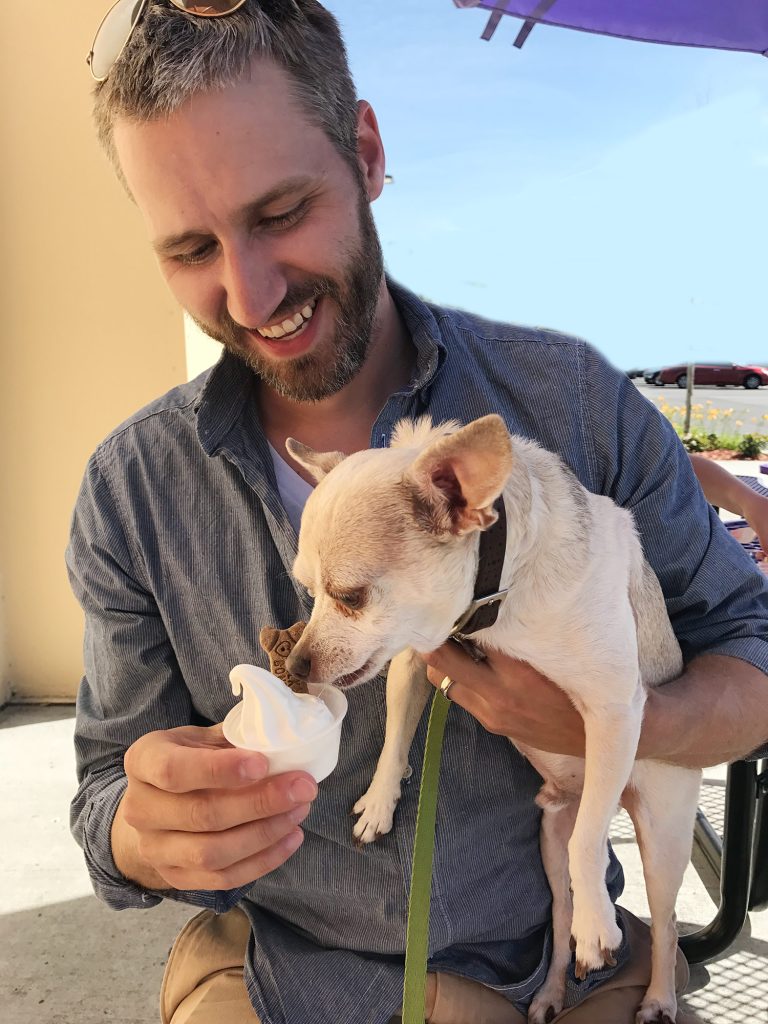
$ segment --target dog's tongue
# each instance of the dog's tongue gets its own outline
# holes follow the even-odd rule
[[[312,695],[294,693],[278,678],[262,668],[251,665],[237,665],[229,674],[234,695],[243,694],[243,701],[231,740],[237,746],[266,752],[294,746],[310,739],[332,724],[335,718],[324,701]]]

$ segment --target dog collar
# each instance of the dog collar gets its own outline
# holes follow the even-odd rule
[[[454,625],[450,635],[455,640],[477,661],[484,658],[478,647],[470,638],[470,634],[494,625],[500,609],[510,588],[500,588],[501,577],[506,548],[507,535],[505,506],[502,495],[493,504],[499,518],[492,526],[481,534],[479,551],[478,570],[475,583],[473,600]]]

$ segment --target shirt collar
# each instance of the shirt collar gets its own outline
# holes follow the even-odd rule
[[[446,354],[446,346],[441,330],[445,326],[446,314],[437,307],[433,307],[387,276],[387,287],[403,319],[417,353],[416,364],[409,391],[417,392],[431,384],[443,364]]]

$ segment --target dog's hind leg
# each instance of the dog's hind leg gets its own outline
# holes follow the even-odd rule
[[[552,894],[552,911],[553,945],[551,962],[545,981],[534,997],[528,1012],[528,1024],[548,1024],[562,1009],[565,996],[566,974],[571,957],[570,940],[573,909],[571,899],[567,849],[578,809],[578,800],[563,793],[562,802],[557,802],[557,795],[550,797],[549,787],[545,784],[536,800],[543,809],[540,831],[540,844],[543,863]]]
[[[426,677],[426,666],[414,651],[408,649],[392,659],[387,677],[386,692],[386,722],[384,743],[371,784],[366,792],[354,805],[352,813],[360,816],[353,829],[353,834],[358,843],[366,845],[392,829],[394,812],[401,793],[401,781],[407,770],[409,753],[414,734],[429,695],[434,690]]]
[[[585,978],[588,972],[612,962],[612,952],[619,946],[622,936],[605,883],[608,860],[607,838],[609,826],[631,772],[640,732],[644,692],[638,684],[633,702],[626,704],[603,705],[599,710],[583,709],[586,746],[584,788],[574,830],[569,845],[569,859],[573,896],[573,936],[576,941],[577,977]]]
[[[687,864],[690,860],[693,830],[701,777],[699,770],[685,769],[646,759],[636,764],[631,783],[621,800],[635,825],[642,862],[651,919],[651,980],[636,1017],[636,1024],[674,1024],[676,1016],[675,969],[678,936],[676,928],[675,903]]]

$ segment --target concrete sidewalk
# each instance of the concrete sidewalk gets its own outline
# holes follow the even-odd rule
[[[193,910],[167,901],[153,910],[114,913],[93,897],[80,853],[68,831],[68,808],[75,786],[73,743],[74,709],[70,706],[10,706],[0,713],[0,772],[3,778],[2,845],[0,928],[0,1019],[7,1024],[158,1024],[157,999],[165,960],[174,937]],[[715,963],[693,969],[688,1004],[709,1024],[767,1024],[768,1016],[768,913],[754,914],[735,946]],[[642,917],[648,918],[639,858],[630,821],[622,814],[615,819],[612,838],[626,871],[627,885],[622,903]],[[678,902],[678,917],[684,930],[694,930],[712,920],[715,908],[706,887],[691,866]],[[715,827],[722,819],[724,770],[708,771],[701,801]]]

